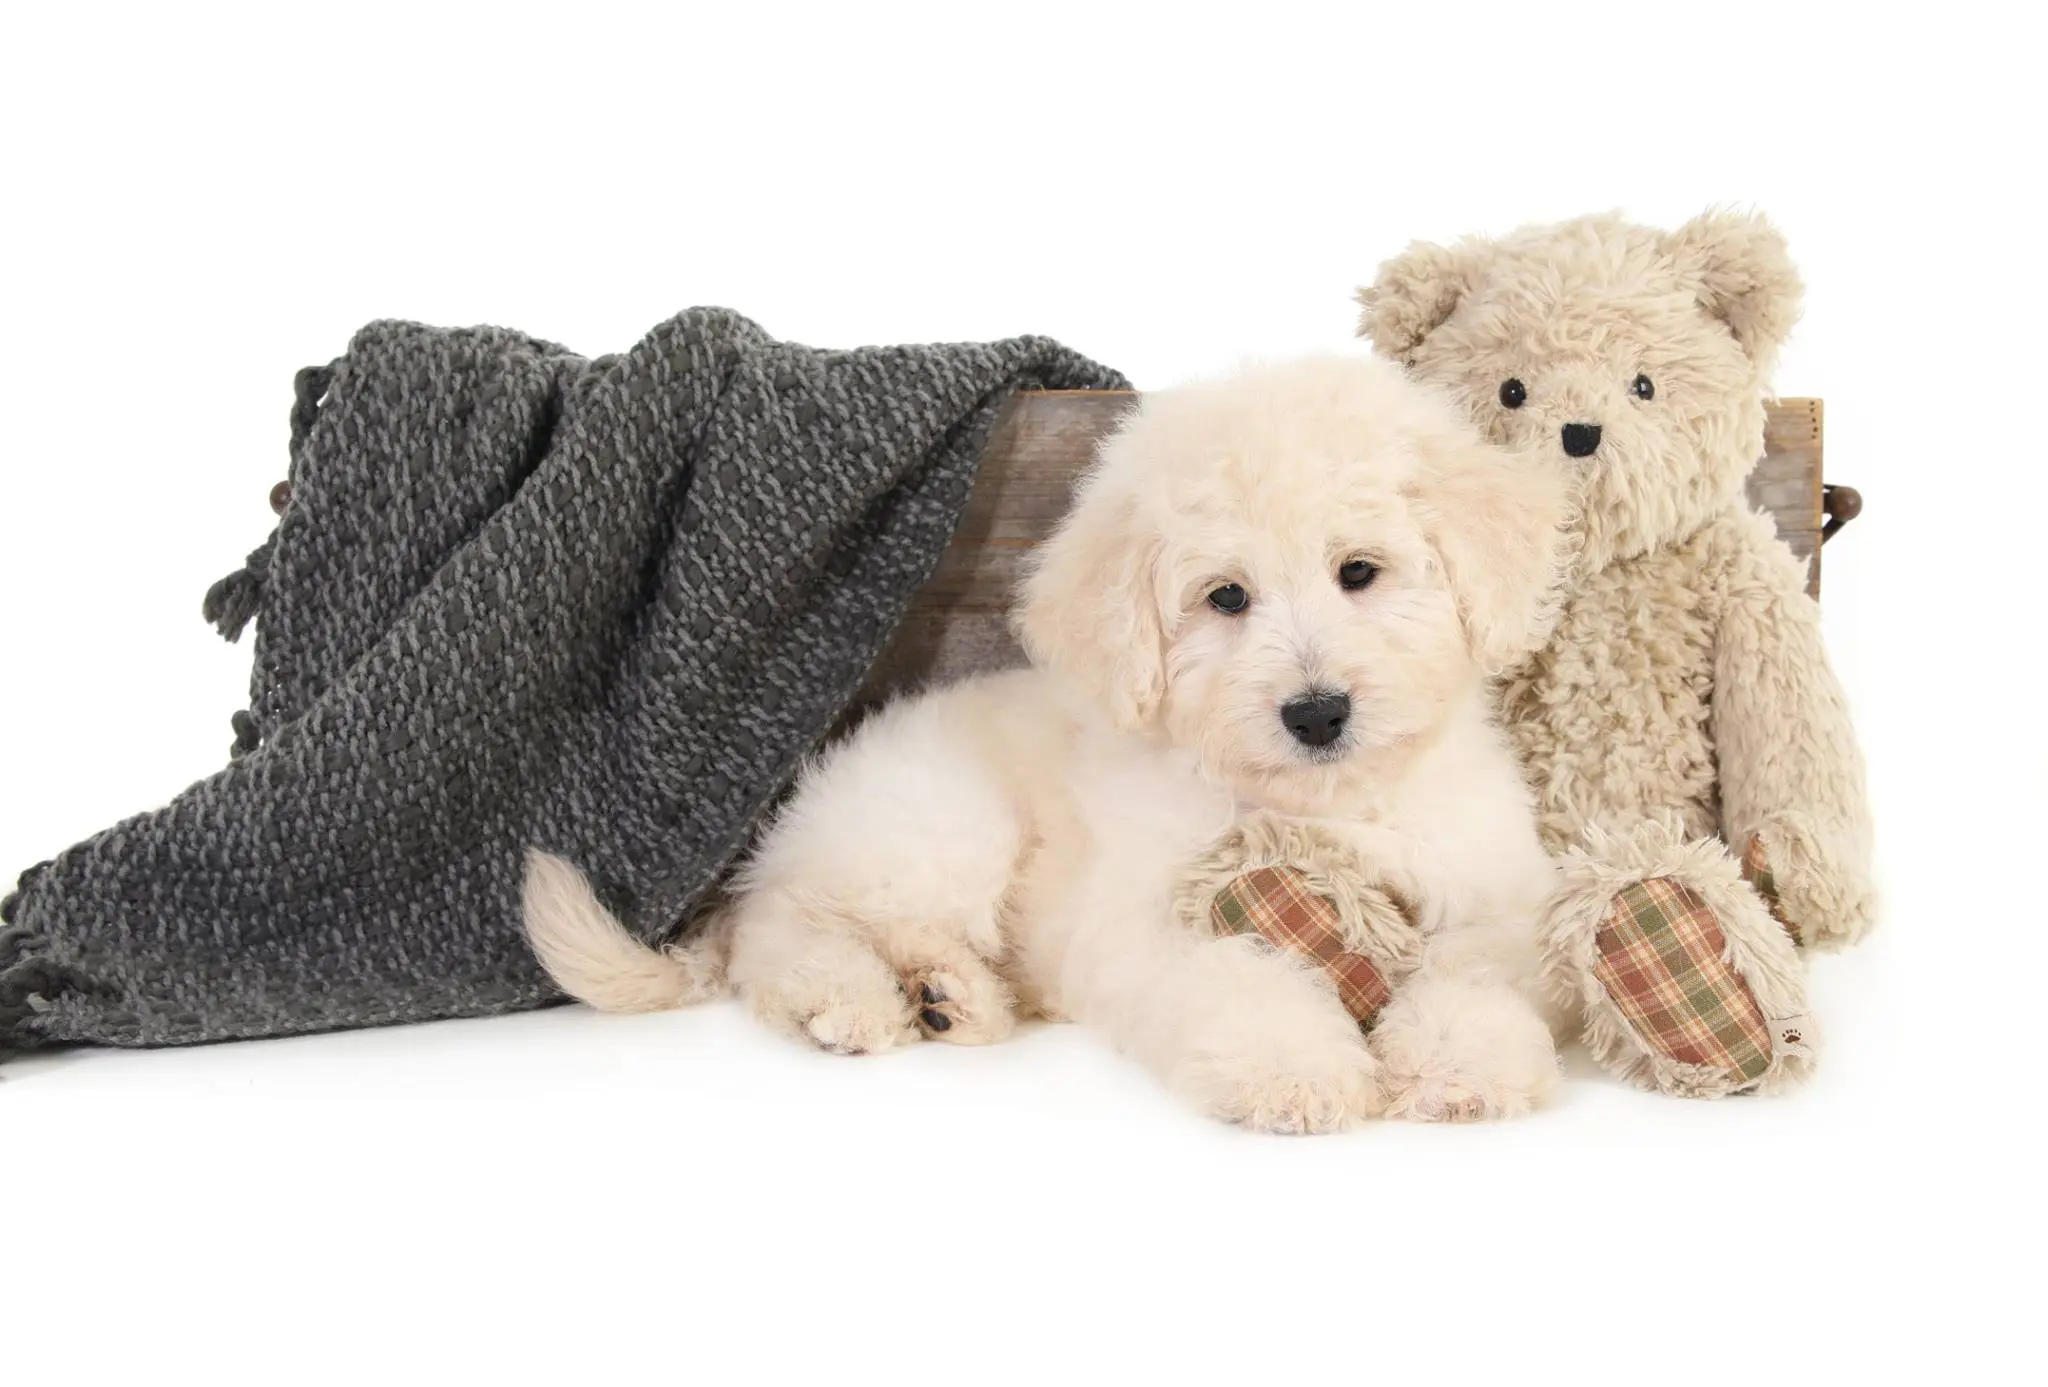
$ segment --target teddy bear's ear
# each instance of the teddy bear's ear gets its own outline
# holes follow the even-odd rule
[[[1698,300],[1709,314],[1725,323],[1748,355],[1765,372],[1798,319],[1804,288],[1783,236],[1759,214],[1713,211],[1692,220],[1668,237],[1668,245],[1679,264],[1698,275]]]
[[[1418,241],[1411,244],[1404,252],[1382,264],[1373,283],[1356,291],[1362,310],[1357,333],[1370,341],[1382,356],[1398,360],[1406,358],[1426,336],[1451,315],[1465,291],[1470,257],[1463,248],[1451,248]]]

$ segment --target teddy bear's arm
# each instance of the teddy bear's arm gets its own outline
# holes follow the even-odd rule
[[[1728,526],[1719,579],[1711,724],[1717,753],[1724,836],[1794,936],[1810,944],[1851,943],[1868,927],[1876,905],[1870,879],[1871,828],[1863,764],[1844,697],[1824,650],[1818,605],[1804,592],[1804,568],[1775,536],[1768,517],[1750,516]]]

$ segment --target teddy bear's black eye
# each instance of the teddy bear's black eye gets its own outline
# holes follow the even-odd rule
[[[1230,583],[1219,586],[1210,592],[1207,599],[1212,608],[1227,615],[1241,614],[1249,606],[1249,594],[1241,585]]]
[[[1357,591],[1368,587],[1378,575],[1379,568],[1368,560],[1354,559],[1341,564],[1337,572],[1339,585],[1347,591]]]
[[[1647,375],[1639,374],[1632,383],[1632,391],[1639,398],[1646,401],[1655,397],[1655,385]]]
[[[1527,396],[1526,388],[1519,379],[1509,378],[1500,385],[1498,394],[1501,404],[1508,409],[1518,409],[1525,403]]]

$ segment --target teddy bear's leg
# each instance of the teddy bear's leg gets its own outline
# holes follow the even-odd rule
[[[1784,904],[1769,846],[1761,834],[1750,834],[1743,848],[1740,864],[1741,875],[1756,893],[1770,914],[1786,932],[1797,947],[1806,944],[1802,927],[1789,916]]]
[[[1784,1088],[1808,1076],[1816,1054],[1817,1040],[1807,1009],[1804,973],[1792,939],[1719,841],[1687,840],[1676,823],[1651,822],[1625,836],[1605,837],[1568,850],[1560,860],[1564,882],[1542,925],[1545,968],[1552,986],[1583,1011],[1585,1041],[1599,1063],[1642,1086],[1678,1096],[1707,1097]]]
[[[1422,941],[1408,909],[1388,891],[1367,878],[1360,863],[1343,844],[1311,826],[1260,813],[1240,822],[1189,868],[1176,889],[1175,912],[1195,934],[1250,935],[1317,966],[1361,1028],[1370,1030],[1395,987],[1417,968]]]

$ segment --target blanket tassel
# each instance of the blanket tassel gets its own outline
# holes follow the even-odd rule
[[[236,641],[249,622],[261,610],[274,538],[250,554],[245,566],[216,582],[206,593],[202,607],[203,616],[230,642]]]
[[[264,590],[276,538],[274,531],[270,539],[250,555],[244,567],[214,583],[205,596],[202,608],[204,618],[231,642],[237,641],[243,630],[262,608]],[[294,377],[294,403],[290,417],[290,446],[295,457],[317,419],[321,403],[335,380],[336,368],[332,366],[302,368]],[[238,742],[243,730],[238,728]]]

